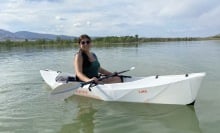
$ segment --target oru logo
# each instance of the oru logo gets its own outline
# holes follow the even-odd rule
[[[139,94],[143,94],[148,92],[147,89],[139,89],[138,92]]]

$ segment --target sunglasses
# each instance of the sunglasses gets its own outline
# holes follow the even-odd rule
[[[86,44],[90,44],[90,41],[81,41],[80,44],[85,45]]]

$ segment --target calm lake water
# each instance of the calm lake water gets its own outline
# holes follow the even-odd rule
[[[165,105],[151,104],[124,103],[120,102],[106,102],[77,96],[73,96],[64,101],[52,101],[48,99],[50,89],[44,82],[40,76],[39,69],[50,69],[73,73],[73,57],[77,49],[73,47],[51,47],[47,46],[41,47],[6,47],[0,46],[0,71],[1,75],[0,82],[0,133],[56,133],[116,133],[120,132],[133,133],[183,133],[219,133],[220,129],[220,41],[193,41],[191,42],[154,42],[141,44],[137,47],[130,47],[126,46],[93,48],[92,50],[96,53],[103,67],[111,71],[122,71],[135,65],[136,69],[125,74],[129,75],[142,76],[189,73],[196,72],[206,72],[207,74],[202,83],[197,100],[194,107],[190,106]]]

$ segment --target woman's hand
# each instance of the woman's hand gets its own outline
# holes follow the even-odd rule
[[[86,82],[95,81],[93,82],[98,83],[98,79],[95,77],[94,77],[90,79]]]

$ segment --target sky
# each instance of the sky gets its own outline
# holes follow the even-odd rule
[[[1,0],[0,11],[0,29],[11,31],[11,32],[24,31],[62,35],[78,36],[82,34],[87,34],[91,36],[131,36],[138,35],[141,37],[205,37],[220,34],[220,0]]]

